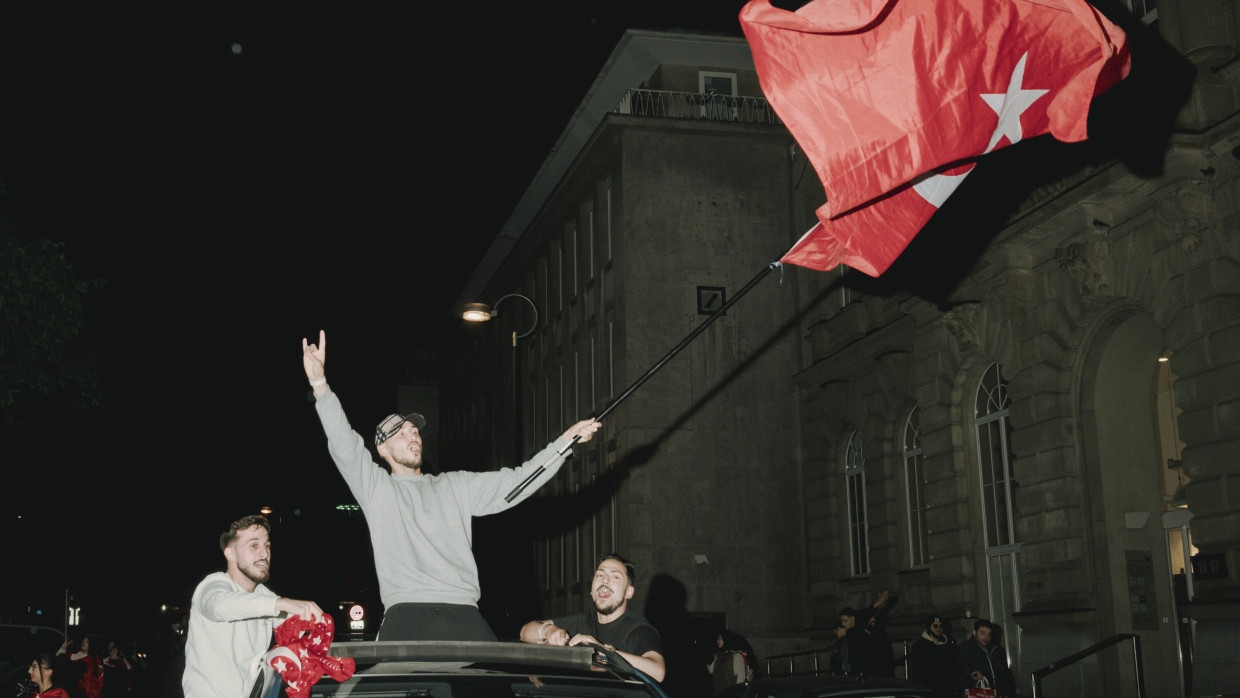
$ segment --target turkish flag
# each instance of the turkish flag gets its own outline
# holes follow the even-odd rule
[[[1125,77],[1130,67],[1126,35],[1084,0],[813,0],[794,12],[776,8],[767,0],[749,0],[739,14],[764,93],[810,161],[823,184],[828,202],[817,211],[819,222],[780,260],[824,271],[843,263],[875,277],[885,271],[983,154],[1027,138],[1048,133],[1065,143],[1085,140],[1088,110],[1093,97]]]

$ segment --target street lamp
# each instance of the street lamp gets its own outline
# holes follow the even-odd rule
[[[510,298],[520,298],[528,303],[533,313],[533,321],[528,329],[520,334],[514,329],[512,335],[512,346],[517,347],[517,340],[532,334],[537,327],[538,319],[538,309],[531,299],[521,294],[513,293],[504,296],[498,299],[493,306],[482,303],[469,303],[465,305],[462,315],[463,319],[470,322],[485,322],[499,316],[498,307],[506,300]]]
[[[512,364],[513,454],[513,468],[522,462],[522,450],[521,437],[522,431],[519,388],[520,382],[520,361],[518,353],[518,340],[528,336],[536,330],[539,316],[537,306],[530,298],[518,293],[512,293],[501,297],[492,305],[481,303],[470,303],[465,305],[462,314],[464,320],[470,322],[485,322],[499,316],[499,308],[508,298],[520,298],[528,304],[533,314],[533,320],[528,329],[523,332],[513,329],[511,337],[512,355]]]

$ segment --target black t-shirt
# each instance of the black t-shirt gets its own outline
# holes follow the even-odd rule
[[[566,630],[570,636],[581,634],[593,636],[602,644],[610,645],[621,651],[640,656],[650,651],[661,652],[661,644],[658,631],[641,616],[627,612],[619,618],[609,623],[603,624],[598,621],[597,613],[592,612],[552,619],[555,625]]]

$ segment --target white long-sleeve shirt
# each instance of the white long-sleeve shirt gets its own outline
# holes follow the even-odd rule
[[[185,698],[247,698],[262,667],[262,659],[271,644],[278,614],[275,608],[277,595],[259,583],[253,592],[244,591],[225,571],[209,574],[199,585],[193,594],[185,653],[186,667],[181,681]]]

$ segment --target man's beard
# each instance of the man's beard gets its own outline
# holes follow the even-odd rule
[[[258,570],[252,566],[240,565],[238,567],[239,571],[247,578],[256,583],[264,583],[269,579],[270,573],[270,562],[265,570]]]
[[[393,454],[392,459],[399,464],[404,467],[412,469],[420,469],[422,464],[422,455],[420,451],[415,455],[406,456]]]
[[[608,599],[598,600],[595,601],[596,611],[605,615],[609,615],[621,607],[623,599],[616,595],[614,595]],[[610,602],[610,606],[606,605]]]

